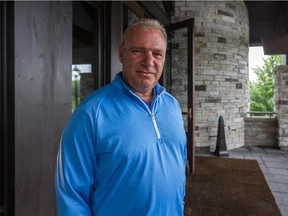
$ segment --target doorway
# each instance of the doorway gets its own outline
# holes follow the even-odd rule
[[[195,158],[194,143],[194,73],[194,18],[182,21],[178,23],[172,24],[167,28],[168,38],[168,44],[166,65],[165,70],[166,70],[163,76],[163,84],[168,91],[177,99],[180,104],[182,110],[182,114],[187,137],[187,151],[188,163],[189,167],[188,170],[193,173],[195,169],[194,156]]]

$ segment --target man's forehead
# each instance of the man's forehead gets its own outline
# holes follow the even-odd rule
[[[129,51],[130,50],[137,49],[147,51],[151,51],[164,52],[166,51],[166,47],[162,48],[155,47],[151,47],[137,46],[128,46]]]
[[[142,48],[146,48],[149,47],[154,49],[165,50],[167,45],[165,41],[162,37],[155,37],[150,35],[146,35],[148,36],[134,37],[132,36],[127,42],[128,47]]]

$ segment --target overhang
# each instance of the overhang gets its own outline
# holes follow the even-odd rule
[[[265,55],[288,54],[288,1],[244,1],[247,7],[249,16],[250,34],[250,46],[263,46],[264,51]]]

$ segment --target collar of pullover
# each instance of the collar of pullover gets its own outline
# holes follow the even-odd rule
[[[119,72],[115,77],[112,83],[112,84],[118,88],[123,89],[125,89],[129,91],[132,91],[132,89],[126,84],[122,78],[122,72]],[[165,90],[164,86],[163,88],[158,82],[154,88],[154,96],[155,94],[157,98],[158,95],[161,95]]]

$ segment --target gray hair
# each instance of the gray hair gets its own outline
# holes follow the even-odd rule
[[[121,45],[121,47],[125,47],[127,43],[128,34],[133,30],[137,28],[144,29],[151,29],[158,30],[162,33],[166,43],[167,45],[167,34],[165,29],[163,25],[158,21],[154,19],[144,18],[141,19],[135,22],[131,25],[124,31],[123,38]]]

